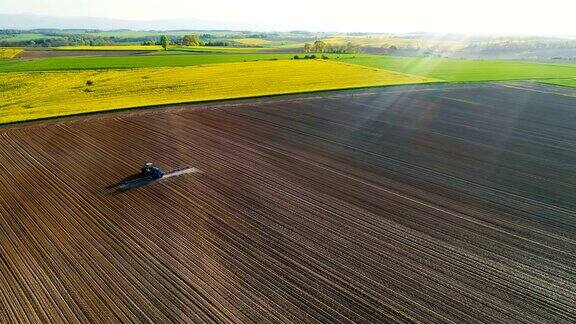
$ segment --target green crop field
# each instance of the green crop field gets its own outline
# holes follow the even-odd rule
[[[440,79],[455,82],[478,81],[515,80],[534,79],[560,79],[576,77],[576,65],[512,61],[504,60],[473,60],[418,57],[407,57],[365,55],[343,59],[344,62],[406,73]]]
[[[0,61],[0,72],[35,71],[64,70],[76,70],[122,68],[157,67],[186,66],[249,61],[270,60],[276,59],[283,60],[292,58],[295,54],[279,54],[272,53],[268,54],[200,54],[178,55],[156,55],[134,56],[118,56],[78,57],[72,56],[58,57],[30,60],[6,60]],[[349,55],[340,55],[327,55],[332,59],[339,57],[352,57]]]
[[[57,47],[58,50],[75,51],[151,51],[163,53],[178,51],[179,52],[189,52],[212,53],[256,53],[266,49],[264,48],[232,47],[230,46],[183,46],[173,45],[169,46],[167,51],[163,51],[163,48],[159,45],[106,45],[104,46],[65,46]]]
[[[548,84],[564,86],[568,87],[572,87],[576,88],[576,78],[571,78],[573,79],[554,79],[542,81],[541,82]]]
[[[220,46],[175,46],[167,48],[170,51],[199,52],[228,53],[255,53],[262,52],[266,48],[254,48],[242,47]]]
[[[63,50],[72,51],[76,50],[81,51],[157,51],[162,50],[162,47],[158,45],[151,45],[147,46],[141,45],[111,45],[107,46],[61,46],[56,49]]]

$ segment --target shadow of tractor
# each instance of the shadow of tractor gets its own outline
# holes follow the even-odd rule
[[[158,180],[151,176],[141,175],[143,174],[139,173],[127,177],[120,181],[110,186],[106,187],[106,189],[111,190],[110,195],[114,195],[122,193],[132,189],[145,186],[150,184]]]

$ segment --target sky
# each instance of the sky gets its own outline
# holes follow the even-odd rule
[[[82,16],[103,17],[134,20],[152,20],[190,18],[223,22],[250,27],[255,30],[293,30],[363,32],[413,32],[417,31],[447,33],[476,34],[576,35],[576,0],[523,1],[513,0],[481,0],[473,1],[459,0],[403,0],[399,1],[355,0],[282,0],[241,0],[237,1],[223,0],[194,1],[189,0],[0,0],[0,14],[18,14],[23,13],[54,16]]]

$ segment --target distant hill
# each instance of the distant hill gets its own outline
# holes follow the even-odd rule
[[[97,29],[106,30],[121,29],[144,30],[176,30],[180,29],[209,30],[231,29],[238,30],[264,30],[271,26],[252,26],[245,24],[238,24],[196,19],[184,19],[152,20],[148,21],[140,20],[129,20],[98,17],[63,17],[45,16],[30,14],[0,14],[0,29],[35,29],[44,28],[67,29]]]

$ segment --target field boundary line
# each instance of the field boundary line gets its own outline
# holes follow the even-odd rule
[[[24,120],[2,123],[0,123],[0,128],[8,126],[61,119],[86,116],[91,116],[99,114],[118,113],[127,112],[131,110],[148,110],[166,108],[190,105],[196,105],[200,106],[206,104],[216,104],[221,103],[224,105],[228,102],[244,100],[261,99],[271,99],[283,96],[293,96],[304,95],[320,94],[332,92],[375,89],[378,88],[387,88],[407,86],[436,85],[449,84],[449,82],[436,81],[395,84],[355,86],[339,88],[304,91],[271,93],[269,94],[250,96],[233,97],[227,98],[199,100],[147,105],[130,107],[123,107],[94,111],[82,112]],[[416,91],[429,90],[435,89],[417,89]],[[183,108],[194,108],[192,107],[180,107]],[[215,105],[212,107],[217,107],[220,105]],[[409,91],[415,91],[412,89]]]

